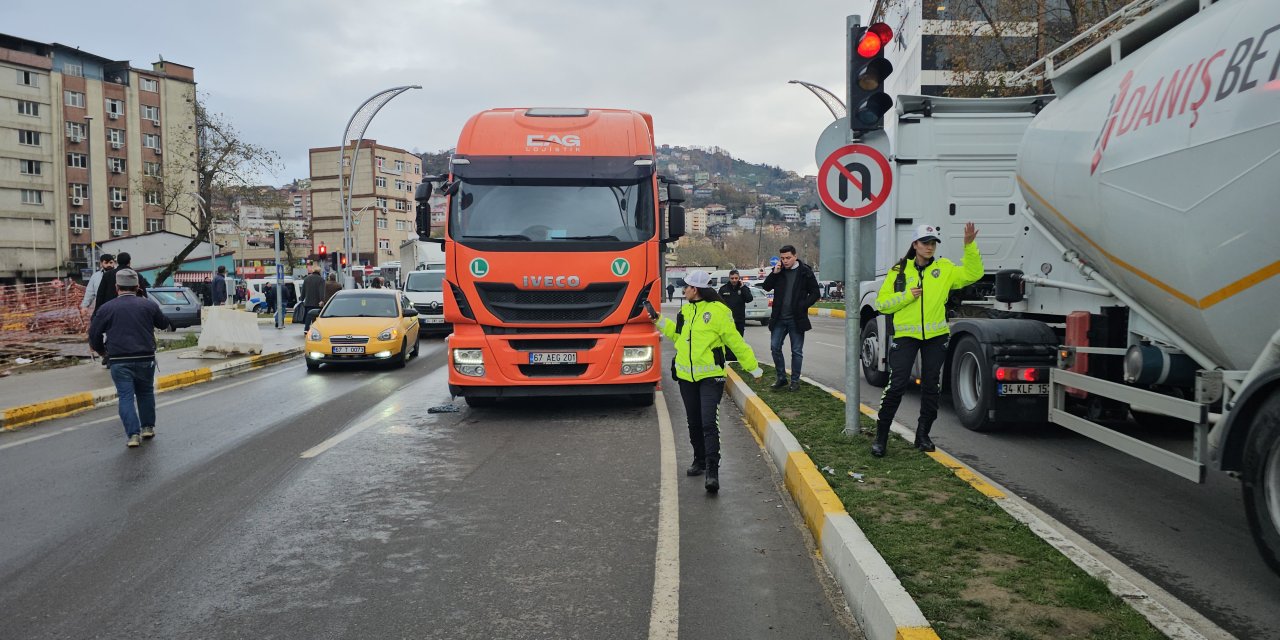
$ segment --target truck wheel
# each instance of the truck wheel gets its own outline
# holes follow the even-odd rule
[[[1280,392],[1274,391],[1259,409],[1250,428],[1242,465],[1242,486],[1247,518],[1253,536],[1264,559],[1273,571],[1280,574]]]
[[[475,408],[493,407],[496,403],[497,399],[492,397],[484,397],[466,396],[465,399],[468,406]]]
[[[879,350],[880,338],[878,334],[878,324],[874,318],[863,325],[860,355],[863,377],[872,386],[883,388],[888,384],[889,378],[888,371],[877,370],[876,354]]]
[[[981,344],[971,336],[964,336],[958,343],[952,357],[950,378],[953,406],[955,413],[963,426],[974,431],[987,431],[995,429],[998,425],[988,420],[988,413],[993,404],[994,389],[990,374],[991,368]]]

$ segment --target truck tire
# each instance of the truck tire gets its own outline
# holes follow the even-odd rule
[[[473,408],[480,408],[491,407],[496,404],[497,399],[493,397],[487,397],[465,396],[464,398],[469,406]]]
[[[1247,518],[1251,532],[1264,559],[1273,571],[1280,575],[1280,391],[1273,391],[1271,396],[1259,408],[1253,419],[1244,452],[1241,479]]]
[[[876,345],[880,342],[878,324],[874,318],[863,325],[860,354],[861,367],[864,379],[872,386],[883,388],[889,383],[889,372],[876,369],[877,363],[868,361],[876,349]]]
[[[991,368],[984,349],[979,341],[971,336],[964,336],[959,340],[952,356],[951,370],[949,375],[953,407],[958,419],[964,427],[974,431],[988,431],[996,429],[999,425],[988,420],[988,415],[994,401],[994,389],[990,374]]]

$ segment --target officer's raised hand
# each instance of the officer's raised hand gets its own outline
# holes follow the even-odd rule
[[[966,223],[964,231],[964,244],[967,245],[972,243],[977,238],[978,232],[974,223],[970,221]]]

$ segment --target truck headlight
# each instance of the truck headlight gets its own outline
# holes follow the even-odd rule
[[[653,346],[641,346],[637,347],[623,347],[621,374],[626,375],[632,375],[642,373],[649,370],[652,366],[653,362]]]
[[[396,327],[392,327],[385,330],[378,335],[378,340],[383,341],[388,341],[392,340],[396,338],[398,334],[398,330]]]
[[[473,377],[481,377],[485,375],[482,350],[478,349],[454,349],[452,358],[455,370],[462,375]]]

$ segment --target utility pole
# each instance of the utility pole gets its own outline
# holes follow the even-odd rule
[[[93,219],[93,179],[92,134],[92,116],[86,116],[85,134],[86,150],[87,189],[86,200],[88,207],[88,225],[89,253],[87,266],[91,273],[97,263],[95,250],[96,246],[93,233],[94,228]]]
[[[276,299],[274,321],[275,329],[283,329],[284,321],[283,296],[283,285],[284,265],[280,262],[281,242],[283,233],[279,224],[274,224],[273,235],[275,254],[275,266],[276,270],[275,281],[275,293]]]

